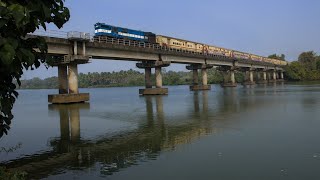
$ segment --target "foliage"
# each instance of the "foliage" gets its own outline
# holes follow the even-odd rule
[[[306,76],[306,72],[304,68],[302,68],[302,64],[300,62],[294,61],[296,62],[292,62],[289,66],[285,67],[286,76],[289,80],[300,81],[298,80],[303,80]]]
[[[309,52],[304,52],[299,55],[298,60],[301,64],[302,64],[307,68],[310,70],[316,70],[316,58],[317,58],[315,53],[312,51],[307,51]]]
[[[0,179],[7,180],[22,180],[26,179],[27,172],[26,174],[26,172],[16,171],[18,172],[14,172],[8,171],[5,167],[1,167],[0,165]]]
[[[45,60],[45,54],[47,51],[47,47],[43,38],[27,38],[27,34],[33,32],[41,27],[46,29],[46,24],[50,23],[54,23],[58,28],[62,27],[64,23],[68,21],[70,16],[68,8],[64,7],[64,0],[38,0],[30,1],[8,0],[0,0],[0,137],[9,130],[13,116],[11,111],[16,98],[19,96],[16,90],[15,92],[16,87],[15,80],[19,86],[20,84],[20,80],[23,70],[38,68]]]
[[[90,73],[86,74],[82,73],[79,74],[79,87],[83,88],[106,87],[136,86],[145,86],[144,73],[130,69],[131,70],[126,71],[112,72],[105,72],[97,73],[99,72]],[[163,85],[187,85],[192,84],[193,77],[192,72],[187,72],[181,71],[177,72],[173,71],[167,71],[163,68]],[[36,77],[29,80],[21,80],[21,88],[28,89],[58,89],[58,77],[53,77],[42,79]],[[208,84],[217,84],[223,82],[223,74],[215,69],[208,69]],[[244,74],[238,71],[235,75],[237,82],[242,82],[244,79]],[[199,82],[201,82],[201,72],[199,72]],[[153,74],[152,79],[154,85],[154,75]]]
[[[181,71],[177,72],[173,71],[167,71],[169,72],[164,71],[163,74],[163,84],[166,85],[180,85],[191,84],[192,82],[192,73],[190,72],[185,72]]]
[[[291,62],[288,66],[285,67],[286,75],[287,79],[296,81],[307,80],[320,80],[320,56],[318,56],[312,51],[307,51],[309,52],[304,52],[299,55],[298,61]]]
[[[84,88],[85,87],[100,87],[121,86],[140,86],[144,85],[144,74],[140,72],[136,71],[130,69],[130,70],[126,71],[112,72],[107,72],[97,73],[97,72],[85,74],[81,73],[79,75],[79,86]]]

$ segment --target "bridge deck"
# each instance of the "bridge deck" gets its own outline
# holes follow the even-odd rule
[[[144,43],[140,43],[132,41],[127,40],[115,39],[111,39],[107,40],[91,41],[85,43],[85,48],[86,56],[96,59],[128,60],[131,61],[170,61],[171,63],[194,64],[206,64],[218,66],[234,66],[236,61],[236,66],[241,67],[248,67],[268,69],[277,69],[281,70],[282,65],[276,65],[271,63],[259,61],[250,60],[238,58],[233,58],[222,55],[210,54],[205,54],[189,51],[177,49],[163,47],[156,44]],[[44,37],[48,45],[48,53],[54,55],[65,55],[72,54],[72,49],[73,43],[69,40],[65,38],[49,37]],[[78,44],[78,52],[82,52],[84,47]]]

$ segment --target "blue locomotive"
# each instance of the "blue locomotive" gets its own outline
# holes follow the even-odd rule
[[[97,23],[93,26],[95,26],[95,36],[105,36],[120,39],[127,39],[137,41],[147,42],[152,43],[156,43],[156,35],[153,33],[149,32],[145,32],[137,30],[135,30],[119,27],[114,26],[103,23]]]

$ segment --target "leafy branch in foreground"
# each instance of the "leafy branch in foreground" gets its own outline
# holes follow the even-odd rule
[[[28,1],[10,0],[0,0],[0,138],[10,129],[11,120],[13,119],[12,109],[18,94],[14,81],[21,85],[20,79],[23,73],[23,70],[35,69],[45,62],[45,55],[47,52],[47,45],[43,38],[27,38],[27,34],[33,32],[41,27],[46,30],[46,24],[51,23],[55,24],[59,29],[69,20],[70,16],[69,9],[64,6],[64,0],[32,0]]]

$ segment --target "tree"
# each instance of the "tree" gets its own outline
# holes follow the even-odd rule
[[[316,67],[319,72],[320,70],[320,56],[317,56],[316,61]]]
[[[0,137],[10,129],[11,120],[13,119],[13,115],[11,111],[14,103],[18,95],[14,81],[21,85],[20,79],[23,73],[23,70],[38,68],[40,64],[45,62],[45,55],[47,51],[47,47],[43,38],[28,38],[26,34],[33,32],[41,27],[46,30],[46,24],[53,23],[60,29],[69,19],[70,17],[69,9],[64,6],[64,0],[30,0],[26,1],[16,0],[0,0]]]
[[[286,73],[286,77],[290,80],[298,80],[296,81],[305,80],[320,80],[320,57],[316,55],[316,53],[312,51],[307,51],[309,52],[304,52],[300,54],[297,61],[292,62],[287,66],[285,68]]]
[[[307,73],[303,65],[301,65],[303,64],[297,61],[295,61],[290,64],[290,65],[285,67],[285,72],[287,79],[295,81],[298,81],[306,79]]]
[[[300,62],[306,66],[309,70],[315,70],[316,68],[316,57],[317,59],[315,52],[311,51],[307,51],[309,52],[304,52],[299,55],[298,60]]]

